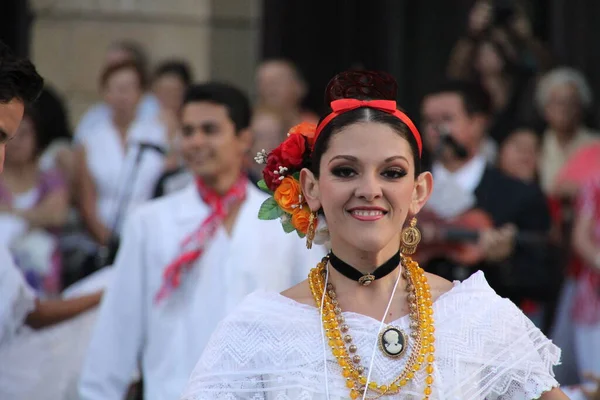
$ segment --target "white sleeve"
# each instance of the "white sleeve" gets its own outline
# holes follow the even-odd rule
[[[79,395],[81,400],[122,400],[131,382],[144,343],[144,301],[145,269],[143,221],[139,213],[134,212],[126,223],[123,233],[121,245],[113,269],[113,275],[110,283],[104,294],[99,313],[84,364],[79,384]]]
[[[73,137],[74,143],[81,143],[89,133],[89,132],[95,128],[95,126],[105,118],[110,115],[110,112],[107,105],[103,103],[96,103],[87,109],[84,115],[82,116],[77,125]]]
[[[20,271],[16,266],[8,249],[4,246],[0,245],[0,344],[7,342],[24,323],[25,319],[29,313],[35,309],[35,294],[29,287],[25,281]]]
[[[489,350],[490,359],[481,375],[482,382],[491,381],[491,389],[486,398],[498,400],[529,399],[537,399],[545,392],[559,386],[554,376],[553,367],[559,363],[561,351],[509,300],[498,298],[495,309],[495,315],[490,315],[491,326],[495,326],[493,335],[487,343]]]

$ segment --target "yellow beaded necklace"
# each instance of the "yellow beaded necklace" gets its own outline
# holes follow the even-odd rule
[[[410,310],[411,326],[412,330],[411,335],[416,342],[405,368],[399,376],[387,385],[380,385],[372,380],[366,388],[367,380],[364,367],[360,365],[360,356],[356,355],[357,349],[352,343],[352,337],[348,334],[349,328],[345,323],[333,285],[329,284],[325,287],[324,277],[326,273],[327,258],[323,259],[309,274],[309,283],[313,296],[318,307],[323,309],[322,320],[328,343],[342,370],[342,374],[346,381],[346,385],[350,390],[350,399],[357,399],[366,389],[378,394],[373,399],[399,393],[402,387],[412,380],[417,372],[424,366],[427,374],[425,381],[424,399],[428,400],[432,392],[434,353],[434,324],[431,294],[424,271],[417,263],[408,257],[402,257],[401,263],[404,267],[403,276],[407,281],[408,302]],[[325,289],[326,296],[322,296]]]

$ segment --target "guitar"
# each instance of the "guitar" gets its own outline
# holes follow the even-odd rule
[[[431,260],[437,258],[449,259],[461,265],[472,266],[484,260],[484,254],[478,244],[480,232],[494,227],[493,219],[485,211],[478,209],[473,209],[446,221],[429,211],[422,211],[419,216],[419,227],[424,231],[423,240],[419,246],[414,258],[421,263],[426,263]],[[515,246],[535,246],[546,245],[549,240],[548,235],[536,232],[518,232],[515,238]]]

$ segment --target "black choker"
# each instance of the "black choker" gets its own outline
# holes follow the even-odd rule
[[[364,286],[370,285],[373,281],[384,277],[397,268],[401,259],[399,251],[394,256],[377,268],[370,274],[364,274],[350,265],[341,260],[331,251],[328,256],[332,267],[341,274],[350,279],[355,281]]]

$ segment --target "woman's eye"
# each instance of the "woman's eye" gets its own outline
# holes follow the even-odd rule
[[[333,175],[338,177],[345,178],[351,177],[355,175],[356,173],[352,168],[346,167],[340,167],[332,169],[332,173]]]
[[[387,170],[381,175],[383,175],[387,178],[392,179],[398,179],[403,177],[407,175],[406,171],[402,169],[389,169],[391,170]]]

